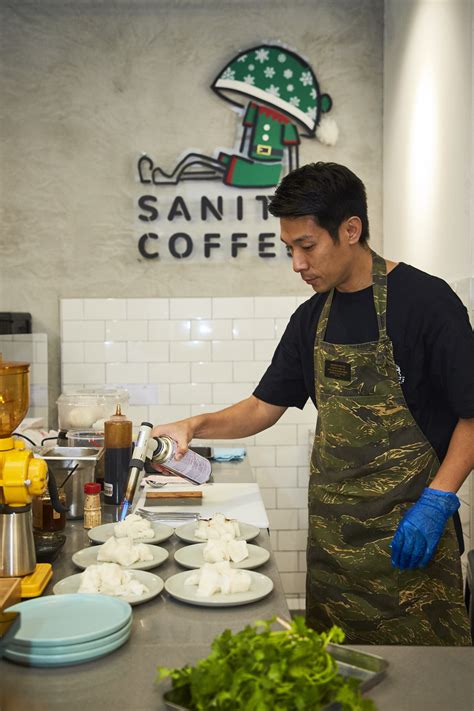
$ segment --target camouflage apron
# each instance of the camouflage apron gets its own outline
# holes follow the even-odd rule
[[[408,409],[398,380],[392,345],[386,333],[387,282],[385,261],[373,252],[373,291],[379,331],[379,341],[359,344],[331,344],[324,340],[334,291],[330,292],[319,319],[314,348],[315,384],[318,412],[317,428],[312,452],[309,491],[309,528],[307,562],[307,622],[319,632],[337,623],[345,632],[347,643],[417,645],[467,645],[471,643],[468,620],[463,600],[459,550],[452,519],[448,523],[435,555],[426,568],[402,571],[393,567],[390,558],[390,543],[403,514],[419,497],[439,468],[437,456]]]

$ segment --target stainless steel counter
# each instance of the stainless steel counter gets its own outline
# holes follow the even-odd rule
[[[272,579],[275,587],[267,598],[249,605],[226,608],[201,607],[180,603],[164,592],[156,598],[133,608],[133,625],[130,640],[121,648],[99,660],[76,666],[51,669],[27,668],[4,660],[0,661],[0,711],[46,711],[61,709],[90,711],[104,707],[131,710],[164,708],[161,691],[154,683],[157,665],[182,665],[188,661],[192,662],[208,653],[210,642],[227,627],[235,631],[258,619],[265,619],[275,615],[290,616],[273,556],[258,570]],[[53,565],[53,578],[45,593],[51,594],[54,583],[71,574],[79,572],[71,560],[72,553],[90,544],[82,520],[68,522],[66,529],[67,541],[60,555]],[[239,483],[253,481],[248,462],[213,464],[213,475],[216,482]],[[174,536],[160,545],[170,551],[169,559],[161,566],[151,571],[165,580],[172,575],[184,570],[173,561],[174,551],[185,544]],[[263,530],[253,542],[270,550],[269,533]],[[104,523],[114,519],[115,507],[105,507]]]
[[[156,711],[164,708],[161,690],[154,682],[157,665],[178,666],[195,662],[207,654],[213,638],[226,628],[237,631],[250,622],[277,614],[287,617],[289,613],[274,560],[272,555],[269,562],[258,570],[274,579],[275,589],[268,598],[247,606],[228,608],[197,607],[177,602],[164,593],[150,602],[134,607],[132,635],[127,644],[106,657],[86,664],[50,670],[22,667],[4,660],[0,662],[0,711],[54,711],[61,708],[70,711],[88,711],[120,709],[127,711]],[[375,702],[380,711],[472,711],[474,695],[474,648],[408,647],[359,647],[364,650],[385,657],[390,664],[387,677],[368,694]],[[54,565],[53,583],[78,570],[71,564],[71,553],[87,545],[87,534],[79,521],[69,523],[67,530],[68,539],[61,556]],[[213,466],[216,481],[242,482],[252,480],[250,468],[244,463]],[[170,560],[153,571],[164,579],[181,570],[172,559],[173,552],[183,544],[174,537],[162,545],[170,551]],[[268,532],[263,531],[254,542],[270,549]]]

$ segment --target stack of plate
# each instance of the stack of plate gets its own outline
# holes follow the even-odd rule
[[[65,596],[49,596],[18,603],[8,610],[20,613],[20,628],[6,644],[3,653],[5,658],[23,665],[45,667],[66,666],[89,661],[108,654],[125,643],[130,636],[132,621],[132,608],[127,602],[107,596],[88,594],[73,594]]]

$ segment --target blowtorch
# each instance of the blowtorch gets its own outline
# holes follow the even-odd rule
[[[157,440],[151,437],[153,425],[148,422],[142,422],[139,431],[136,443],[132,453],[132,457],[130,461],[128,478],[122,508],[120,515],[120,521],[124,520],[133,501],[136,489],[144,469],[146,459],[151,459],[158,445]]]
[[[178,461],[174,457],[177,447],[177,443],[168,436],[156,437],[151,437],[153,425],[147,422],[142,422],[135,447],[133,451],[129,467],[129,472],[125,494],[120,515],[120,521],[124,520],[133,501],[136,489],[144,469],[147,458],[157,464],[165,471],[183,478],[197,485],[204,484],[209,480],[211,473],[211,465],[209,461],[192,450],[188,450]]]

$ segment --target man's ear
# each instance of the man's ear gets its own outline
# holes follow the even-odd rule
[[[352,216],[346,220],[345,228],[348,239],[349,244],[356,244],[359,240],[361,235],[362,229],[362,224],[360,218],[357,216]]]

